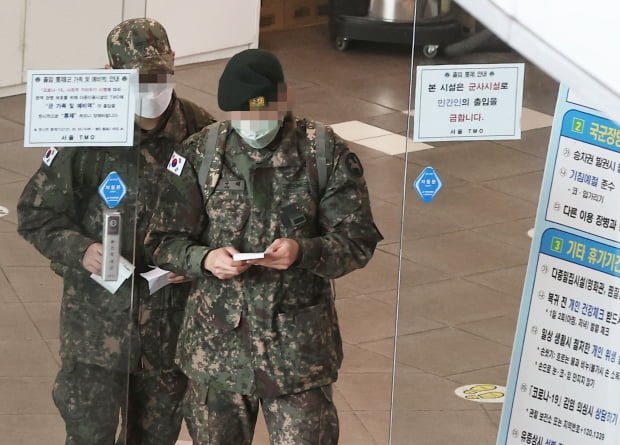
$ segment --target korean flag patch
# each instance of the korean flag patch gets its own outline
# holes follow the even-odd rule
[[[49,167],[58,153],[58,151],[55,147],[51,146],[45,153],[42,159],[43,162]]]
[[[186,159],[175,151],[172,155],[168,164],[167,169],[178,176],[180,176],[184,166]]]

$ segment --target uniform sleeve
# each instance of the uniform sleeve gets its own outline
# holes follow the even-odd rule
[[[202,108],[198,106],[198,115],[197,117],[198,127],[197,131],[217,121],[216,120],[210,113],[209,113]]]
[[[325,191],[319,202],[319,229],[323,236],[296,240],[301,248],[301,256],[296,267],[307,268],[317,275],[332,279],[337,278],[354,270],[365,266],[371,258],[378,242],[384,238],[375,225],[372,215],[367,187],[363,174],[363,168],[358,157],[348,149],[344,141],[335,135],[332,147],[335,151],[333,169],[330,173]]]
[[[26,185],[19,199],[17,207],[18,225],[18,233],[46,257],[53,261],[72,268],[80,268],[83,255],[89,245],[96,241],[83,233],[79,219],[79,206],[82,201],[78,195],[78,190],[83,188],[78,181],[73,169],[73,150],[61,149],[50,166],[43,164]]]
[[[156,205],[151,217],[145,243],[145,248],[155,264],[164,269],[193,278],[203,276],[202,261],[210,248],[201,244],[202,235],[206,228],[207,218],[197,175],[192,163],[191,152],[200,133],[191,138],[183,144],[182,153],[191,155],[187,159],[179,176],[168,170],[163,178]]]
[[[187,114],[191,114],[191,116],[187,116],[188,124],[188,136],[201,130],[212,123],[216,122],[214,116],[193,102],[186,99],[178,99],[184,104],[183,108]]]

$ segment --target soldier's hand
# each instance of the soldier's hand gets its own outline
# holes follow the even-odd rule
[[[248,263],[262,266],[279,270],[286,270],[296,261],[300,252],[300,248],[298,243],[295,240],[287,238],[281,238],[275,240],[265,251],[265,258],[256,260],[249,260]]]
[[[173,284],[177,284],[191,281],[191,279],[185,276],[176,274],[173,272],[168,272],[166,276],[168,280],[169,283]]]
[[[239,275],[247,270],[251,265],[244,261],[234,261],[232,257],[234,253],[239,253],[238,250],[230,246],[211,250],[203,260],[203,267],[219,279],[229,279]]]
[[[103,247],[101,243],[92,243],[87,249],[82,259],[82,264],[85,269],[90,272],[101,276],[102,259]]]

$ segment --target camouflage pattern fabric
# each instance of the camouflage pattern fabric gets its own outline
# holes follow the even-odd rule
[[[159,445],[173,444],[178,437],[183,416],[181,403],[185,392],[187,380],[179,370],[155,374],[149,373],[136,373],[129,376],[130,384],[127,384],[127,374],[77,362],[64,362],[62,370],[57,375],[52,393],[55,402],[66,424],[67,436],[65,445],[140,445],[144,444]],[[116,441],[119,411],[123,412],[123,418],[128,420],[123,425]],[[128,386],[132,392],[126,397]],[[126,409],[124,402],[127,398],[128,405]],[[132,414],[127,419],[127,411]]]
[[[127,377],[124,373],[111,372],[101,367],[80,364],[76,362],[65,361],[62,368],[57,375],[52,394],[55,403],[66,425],[67,437],[64,445],[109,444],[115,443],[120,404],[127,386]],[[81,385],[80,382],[89,382]]]
[[[313,198],[313,182],[307,164],[315,132],[312,122],[289,117],[274,143],[268,149],[256,150],[242,144],[239,136],[226,125],[221,125],[217,149],[205,187],[201,190],[196,179],[209,129],[205,129],[185,141],[184,146],[188,161],[180,175],[167,174],[145,243],[155,262],[164,268],[196,278],[188,302],[177,355],[178,363],[191,380],[234,393],[271,397],[293,394],[330,384],[336,380],[342,357],[342,347],[330,281],[367,264],[382,237],[374,224],[361,164],[355,166],[350,160],[360,161],[348,149],[344,142],[330,131],[326,150],[334,150],[334,164],[330,172],[326,190],[320,200]],[[254,266],[239,276],[228,280],[220,280],[204,271],[201,266],[203,258],[210,249],[232,246],[243,252],[261,252],[277,238],[291,238],[299,243],[302,255],[296,264],[284,271]],[[293,205],[305,215],[307,222],[299,227],[286,227],[281,220],[282,208]]]
[[[242,395],[220,390],[210,387],[206,389],[197,383],[190,380],[185,398],[183,410],[190,435],[195,445],[233,444],[238,445],[251,445],[260,404],[270,435],[270,445],[334,445],[338,444],[339,430],[337,411],[332,399],[332,385],[312,389],[300,393],[272,398],[261,398],[251,395]]]
[[[182,403],[187,387],[187,378],[180,370],[176,369],[159,373],[141,372],[135,373],[130,376],[129,394],[126,403],[121,406],[122,420],[122,429],[119,435],[118,445],[164,445],[175,444],[178,438],[183,417]]]
[[[140,74],[174,74],[174,68],[173,54],[166,31],[161,24],[154,20],[146,18],[137,18],[124,21],[115,27],[109,34],[107,38],[107,48],[110,65],[117,69],[138,69]]]
[[[184,138],[213,121],[209,114],[194,104],[174,97],[158,128],[148,132],[135,128],[134,147],[62,147],[50,166],[43,164],[26,185],[18,202],[18,232],[52,262],[52,269],[63,276],[64,286],[60,317],[60,354],[63,364],[77,362],[101,367],[112,372],[150,372],[155,374],[163,370],[177,370],[174,360],[178,336],[190,283],[170,285],[150,296],[146,281],[139,276],[151,262],[145,255],[143,244],[150,210],[154,203],[158,187],[172,153]],[[127,186],[127,195],[116,208],[123,215],[121,239],[122,256],[134,263],[136,267],[133,277],[125,281],[115,294],[110,293],[90,278],[90,273],[83,268],[81,261],[88,246],[94,242],[101,242],[103,215],[106,206],[96,190],[111,171],[117,171]],[[89,385],[88,380],[78,380],[73,385]]]

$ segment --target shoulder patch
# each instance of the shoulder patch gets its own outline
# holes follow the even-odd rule
[[[49,167],[52,163],[54,159],[57,155],[58,154],[58,150],[54,147],[53,146],[48,148],[48,149],[45,153],[42,159],[43,163],[44,163]]]
[[[168,164],[167,169],[176,175],[180,176],[186,161],[185,157],[181,156],[175,150],[172,155]]]
[[[344,161],[345,165],[345,169],[352,177],[359,178],[363,176],[364,171],[361,162],[355,153],[349,152],[345,157]]]

